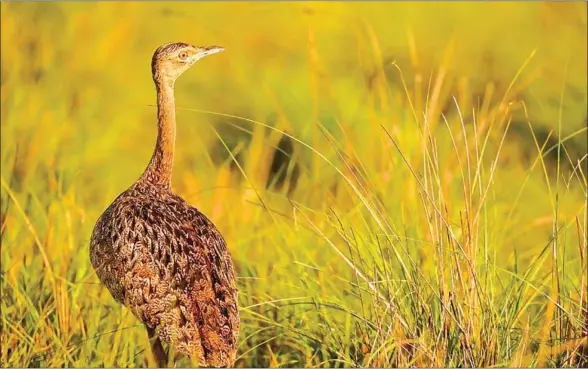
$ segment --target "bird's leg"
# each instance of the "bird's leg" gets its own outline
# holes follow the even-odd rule
[[[151,346],[151,350],[155,358],[158,368],[168,368],[168,355],[163,347],[162,343],[157,334],[155,329],[150,327],[146,326],[147,331]]]

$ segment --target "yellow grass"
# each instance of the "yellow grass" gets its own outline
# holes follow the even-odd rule
[[[1,112],[1,361],[3,366],[131,367],[153,365],[144,327],[101,286],[89,263],[88,242],[94,223],[106,206],[138,178],[149,160],[155,139],[155,99],[148,62],[155,47],[169,41],[223,45],[227,52],[203,60],[177,82],[178,132],[173,189],[216,221],[228,242],[237,267],[242,321],[237,367],[469,366],[579,366],[587,364],[588,306],[587,300],[586,45],[586,3],[580,3],[176,3],[1,3]],[[283,168],[276,170],[276,152],[282,152]],[[177,366],[198,365],[182,357]]]

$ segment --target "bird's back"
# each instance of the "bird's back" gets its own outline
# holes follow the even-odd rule
[[[189,355],[202,365],[225,366],[231,365],[235,358],[239,325],[236,287],[233,266],[225,241],[213,223],[199,211],[174,194],[147,184],[137,184],[118,197],[101,216],[93,231],[90,249],[92,264],[99,278],[107,287],[115,299],[129,307],[138,318],[151,328],[157,328],[160,340],[174,345],[177,352]]]

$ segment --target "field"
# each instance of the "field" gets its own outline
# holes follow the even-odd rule
[[[224,3],[27,3],[1,2],[1,193],[0,200],[1,275],[0,363],[5,367],[125,367],[154,366],[144,326],[101,285],[89,262],[89,240],[95,221],[112,200],[139,178],[151,155],[156,135],[156,113],[150,59],[155,48],[168,40],[226,47],[226,51],[202,60],[176,82],[178,125],[173,190],[213,219],[227,240],[237,269],[242,325],[236,367],[489,367],[584,366],[588,365],[588,277],[586,3]],[[198,365],[180,357],[177,367]]]

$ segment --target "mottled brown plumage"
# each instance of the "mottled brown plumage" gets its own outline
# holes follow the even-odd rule
[[[158,133],[156,146],[150,162],[143,174],[130,188],[117,197],[99,218],[93,232],[90,245],[91,262],[99,278],[116,300],[129,308],[145,325],[152,344],[152,350],[159,366],[167,366],[167,355],[161,343],[170,344],[180,353],[188,355],[202,366],[231,366],[235,359],[239,327],[239,316],[237,302],[237,291],[232,261],[224,239],[212,222],[199,211],[171,192],[171,177],[175,137],[174,81],[203,56],[224,50],[218,47],[198,47],[182,43],[169,43],[158,48],[153,55],[152,71],[157,93],[158,119]]]

